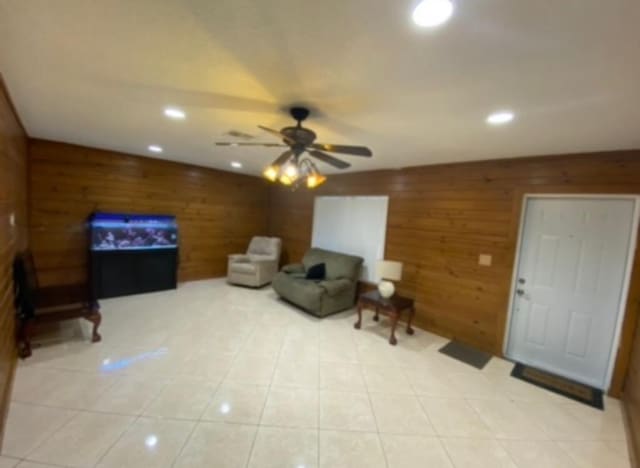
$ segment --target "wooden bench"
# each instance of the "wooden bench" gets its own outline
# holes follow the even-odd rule
[[[89,284],[76,284],[46,287],[39,287],[32,254],[28,251],[18,253],[15,259],[13,269],[15,292],[15,299],[18,321],[17,339],[18,353],[21,358],[26,358],[32,355],[31,339],[34,332],[40,324],[64,321],[72,319],[83,318],[93,323],[91,342],[97,342],[101,340],[98,328],[101,322],[101,316],[98,303],[93,294]]]

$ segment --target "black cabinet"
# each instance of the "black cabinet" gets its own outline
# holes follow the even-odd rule
[[[94,291],[98,298],[106,298],[148,292],[170,289],[175,289],[177,285],[177,272],[178,250],[174,249],[155,250],[91,252],[91,272]]]

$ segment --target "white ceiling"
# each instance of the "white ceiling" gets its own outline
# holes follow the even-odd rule
[[[252,134],[256,141],[277,141],[255,127],[259,124],[279,128],[292,123],[284,109],[292,103],[307,103],[316,111],[305,124],[316,131],[319,142],[368,145],[374,153],[372,160],[346,156],[356,170],[393,168],[434,163],[640,147],[640,2],[636,0],[458,0],[452,21],[435,30],[421,30],[409,21],[415,0],[0,0],[0,67],[20,115],[31,136],[151,156],[145,148],[154,143],[164,146],[163,158],[230,170],[230,160],[242,161],[243,171],[256,174],[281,152],[278,148],[215,147],[215,140],[234,140],[225,134],[232,129]],[[514,123],[497,129],[484,124],[486,114],[504,107],[516,112]],[[187,120],[179,122],[166,119],[161,112],[167,104],[186,109]]]

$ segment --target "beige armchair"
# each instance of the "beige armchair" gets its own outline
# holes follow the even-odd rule
[[[228,261],[228,268],[227,283],[234,284],[256,287],[260,287],[269,283],[278,270],[281,250],[281,240],[278,238],[262,237],[257,236],[252,238],[246,254],[234,254],[229,256]]]

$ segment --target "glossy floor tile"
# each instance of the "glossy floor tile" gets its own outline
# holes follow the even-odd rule
[[[57,431],[46,441],[29,454],[28,459],[45,463],[51,463],[64,466],[79,467],[95,466],[108,449],[112,446],[134,421],[133,417],[124,415],[88,412],[80,412],[66,424]]]
[[[161,418],[152,418],[142,417],[137,420],[119,439],[108,451],[98,464],[99,468],[136,468],[142,466],[151,466],[159,468],[171,467],[177,456],[197,424],[193,421],[183,421]]]
[[[496,440],[486,439],[446,439],[444,442],[445,447],[451,459],[456,467],[476,468],[483,468],[487,467],[498,468],[515,468],[517,467],[508,454]]]
[[[331,391],[321,391],[320,396],[320,428],[325,429],[364,431],[375,432],[377,429],[376,421],[371,404],[370,397],[367,393],[337,392]]]
[[[452,468],[453,465],[451,460],[439,439],[432,437],[409,435],[396,435],[386,434],[382,436],[383,446],[389,468],[417,467],[422,466],[432,468]]]
[[[379,435],[375,433],[331,431],[320,431],[320,468],[382,468],[386,466],[386,461]]]
[[[413,337],[400,333],[397,347],[388,345],[389,326],[385,318],[377,325],[367,313],[361,330],[354,330],[355,315],[353,310],[320,320],[278,300],[269,287],[257,290],[229,286],[222,279],[184,283],[176,290],[101,301],[103,317],[102,343],[89,344],[87,324],[71,321],[56,333],[38,339],[44,344],[34,350],[33,358],[19,362],[0,463],[0,468],[94,467],[179,468],[195,467],[308,468],[434,468],[629,467],[622,413],[617,400],[607,399],[605,411],[595,410],[510,377],[512,363],[494,357],[482,372],[438,353],[446,339],[418,329]]]
[[[257,427],[253,426],[236,424],[203,422],[198,424],[173,466],[181,468],[193,468],[208,467],[233,468],[246,466],[256,435]]]
[[[318,430],[293,429],[273,427],[261,427],[257,433],[248,467],[263,468],[299,467],[312,468],[317,467],[318,455]]]

